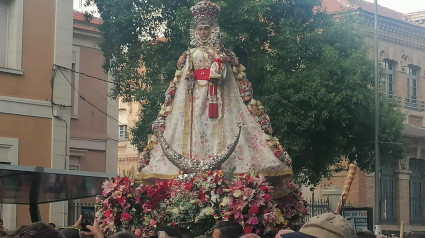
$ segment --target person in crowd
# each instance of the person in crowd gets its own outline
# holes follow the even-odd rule
[[[53,223],[48,223],[48,225],[53,226],[51,227],[56,228],[56,225]]]
[[[376,238],[375,234],[372,232],[368,230],[364,230],[366,231],[360,231],[356,233],[357,237],[358,238]]]
[[[195,237],[191,231],[186,228],[182,227],[176,227],[176,230],[177,228],[180,232],[182,236],[182,238],[195,238]]]
[[[240,237],[243,238],[261,238],[261,237],[255,234],[249,233],[251,234],[246,234]]]
[[[4,226],[3,225],[3,221],[0,217],[0,231],[7,233],[8,232]]]
[[[0,231],[0,238],[2,238],[6,236],[7,235],[6,232],[2,231]]]
[[[183,238],[183,236],[181,232],[178,228],[170,226],[161,226],[154,229],[154,235],[159,235],[160,232],[165,232],[168,237],[171,238]]]
[[[293,230],[288,229],[284,229],[279,231],[278,232],[275,236],[275,238],[281,238],[281,235],[294,232]]]
[[[324,214],[310,218],[309,222],[304,225],[299,232],[292,232],[281,235],[281,238],[357,238],[356,232],[352,225],[342,216],[331,213],[324,213]]]
[[[244,233],[243,227],[237,222],[235,221],[222,221],[218,223],[217,223],[214,229],[213,233],[212,238],[237,238],[241,237]]]
[[[34,223],[30,225],[24,225],[15,230],[8,233],[6,237],[7,238],[64,238],[62,234],[49,225],[39,222],[38,223]]]
[[[80,229],[79,229],[75,227],[60,227],[56,229],[66,238],[81,238],[81,233]]]
[[[121,231],[123,232],[119,232],[111,236],[108,237],[115,238],[137,238],[133,233],[126,231]]]
[[[423,232],[411,232],[413,233],[409,233],[406,238],[425,238],[425,233]]]

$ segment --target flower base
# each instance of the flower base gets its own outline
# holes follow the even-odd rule
[[[290,182],[284,184],[285,195],[276,197],[272,187],[263,175],[254,172],[246,174],[235,175],[223,174],[221,170],[189,176],[183,176],[175,179],[164,181],[143,180],[136,176],[133,182],[126,177],[116,177],[104,182],[102,195],[97,197],[98,210],[96,216],[104,233],[108,235],[123,230],[133,231],[138,237],[147,236],[158,225],[170,225],[186,227],[196,235],[204,235],[212,232],[212,227],[218,222],[224,220],[235,220],[242,224],[246,233],[254,233],[261,235],[284,228],[299,229],[308,211],[307,202],[302,199],[302,195],[297,186]]]

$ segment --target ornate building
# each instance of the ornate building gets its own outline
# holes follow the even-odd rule
[[[424,198],[425,180],[425,150],[423,154],[421,149],[425,147],[425,70],[425,12],[420,12],[408,14],[403,14],[381,6],[378,10],[379,18],[379,57],[380,65],[385,73],[381,83],[386,94],[397,102],[401,109],[406,115],[405,127],[403,131],[403,141],[408,151],[406,158],[399,163],[390,165],[385,165],[381,172],[382,224],[382,231],[398,231],[400,222],[405,221],[405,230],[420,231],[425,231],[425,202]],[[374,4],[358,0],[322,0],[322,8],[332,14],[349,11],[359,16],[359,24],[365,29],[369,30],[373,37],[374,18]],[[347,202],[356,207],[374,207],[375,196],[374,189],[374,174],[367,174],[363,172],[357,171]],[[330,180],[323,181],[322,186],[315,188],[315,195],[320,197],[336,197],[340,196],[347,172],[336,173]],[[371,54],[374,48],[371,43]]]

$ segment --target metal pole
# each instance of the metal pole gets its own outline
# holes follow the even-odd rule
[[[379,144],[379,73],[378,50],[378,0],[374,0],[375,8],[375,38],[375,97],[375,234],[381,234],[381,229],[380,222],[381,224],[380,209],[380,194],[380,167]]]

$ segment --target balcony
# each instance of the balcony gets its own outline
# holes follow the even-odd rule
[[[402,102],[402,97],[391,94],[386,94],[386,95],[390,100],[391,101],[398,105],[399,106],[401,106]]]
[[[418,111],[423,112],[425,109],[425,102],[423,101],[417,100],[415,99],[405,98],[405,107],[410,110]]]

